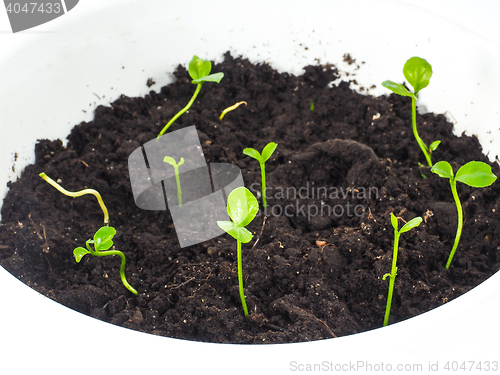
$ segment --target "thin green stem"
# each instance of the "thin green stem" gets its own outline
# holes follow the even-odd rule
[[[92,254],[96,256],[102,256],[117,255],[121,258],[120,275],[123,285],[131,292],[135,295],[138,295],[138,293],[128,282],[125,276],[125,268],[126,260],[125,256],[121,251],[117,250],[111,250],[107,251],[92,251]]]
[[[412,124],[413,132],[417,142],[419,145],[422,151],[423,152],[429,166],[432,167],[431,155],[430,154],[428,150],[428,148],[419,136],[417,128],[416,117],[416,96],[412,96]]]
[[[396,229],[394,232],[395,237],[394,240],[394,245],[392,265],[390,276],[390,281],[386,309],[383,326],[387,326],[389,321],[390,311],[392,302],[393,292],[395,280],[397,273],[397,259],[400,233]]]
[[[75,192],[71,192],[65,189],[49,177],[44,173],[39,173],[40,177],[63,194],[74,198],[89,194],[94,195],[97,199],[100,206],[104,214],[104,224],[108,226],[109,220],[109,216],[108,211],[100,195],[96,190],[92,189],[86,189],[79,191]]]
[[[262,188],[262,193],[263,207],[266,208],[267,208],[266,186],[265,171],[265,161],[263,164],[261,161],[260,166],[261,170]]]
[[[240,297],[242,305],[244,312],[244,317],[248,316],[248,311],[245,298],[243,286],[242,264],[242,258],[241,241],[237,239],[237,259],[238,275],[239,289]]]
[[[173,123],[173,122],[183,114],[191,107],[199,93],[201,89],[202,85],[202,83],[198,83],[195,92],[192,97],[191,99],[186,106],[175,115],[165,126],[161,131],[158,136],[157,138],[161,137],[168,129]]]
[[[180,180],[179,172],[179,168],[178,166],[174,166],[175,170],[175,174],[177,187],[178,197],[178,203],[179,207],[182,207],[182,196]]]
[[[453,247],[451,251],[446,265],[446,269],[449,269],[450,265],[455,253],[459,243],[462,231],[463,225],[463,212],[461,203],[457,192],[456,185],[456,181],[453,177],[450,181],[450,185],[454,199],[457,209],[458,222],[456,235]]]

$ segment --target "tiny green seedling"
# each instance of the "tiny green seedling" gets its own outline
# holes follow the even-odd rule
[[[455,176],[451,165],[445,161],[439,161],[431,168],[431,172],[438,174],[441,178],[449,178],[451,190],[457,208],[458,220],[457,230],[454,243],[447,262],[446,265],[446,269],[449,269],[451,263],[459,243],[463,226],[463,211],[457,191],[456,184],[457,180],[470,186],[480,188],[490,186],[497,178],[492,172],[491,167],[484,162],[474,161],[469,162],[460,167]]]
[[[426,60],[418,57],[412,57],[407,60],[403,68],[403,72],[406,79],[414,89],[414,93],[409,92],[403,85],[389,80],[382,82],[382,85],[398,95],[411,97],[412,101],[412,125],[414,136],[422,151],[423,152],[429,166],[432,167],[431,154],[434,152],[442,141],[437,140],[431,143],[429,147],[423,142],[418,133],[416,119],[416,103],[419,91],[428,86],[432,73],[432,67]]]
[[[161,131],[158,136],[158,138],[162,136],[174,122],[177,119],[183,114],[191,107],[199,93],[204,82],[214,82],[219,83],[224,76],[222,72],[211,74],[210,73],[212,66],[210,61],[201,59],[195,55],[192,59],[189,64],[188,70],[189,74],[192,79],[192,83],[197,85],[195,92],[190,100],[187,105],[176,114],[165,126]]]
[[[115,228],[107,226],[100,228],[94,235],[94,240],[86,240],[86,248],[80,247],[75,248],[73,253],[77,263],[79,263],[84,255],[89,254],[96,256],[104,256],[117,255],[121,258],[120,275],[123,285],[131,292],[136,295],[139,293],[127,282],[125,275],[125,269],[126,259],[124,254],[118,250],[109,250],[113,245],[112,239],[116,233]],[[94,249],[89,245],[93,243]]]
[[[176,180],[178,197],[178,203],[179,207],[182,207],[182,196],[180,180],[179,172],[179,168],[183,163],[184,165],[184,159],[182,156],[178,164],[175,161],[172,157],[166,156],[165,157],[163,161],[173,166],[174,167]]]
[[[240,297],[245,317],[248,316],[248,311],[245,298],[243,286],[242,265],[242,257],[241,244],[250,242],[254,236],[249,230],[245,228],[255,217],[259,209],[258,201],[251,192],[245,187],[238,187],[229,194],[227,202],[227,211],[232,221],[217,221],[218,226],[230,235],[237,240],[237,257],[238,277]]]
[[[313,100],[311,98],[310,103],[310,111],[313,112],[315,108],[315,105]]]
[[[259,161],[261,170],[262,188],[262,193],[263,205],[265,209],[267,207],[266,190],[265,167],[265,162],[271,157],[278,145],[273,142],[271,142],[265,146],[261,154],[256,150],[252,148],[247,148],[243,150],[244,154],[253,158]]]
[[[422,221],[422,217],[416,217],[408,222],[398,231],[398,220],[395,215],[391,211],[391,223],[394,229],[394,246],[392,264],[391,272],[387,273],[383,276],[383,280],[390,276],[390,282],[387,302],[386,309],[383,326],[387,326],[389,321],[390,312],[392,301],[394,285],[395,280],[397,273],[397,259],[399,244],[399,239],[401,234],[410,230],[415,227],[418,227]]]

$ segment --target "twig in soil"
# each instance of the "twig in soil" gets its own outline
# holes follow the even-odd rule
[[[176,285],[172,285],[167,288],[168,289],[177,289],[181,287],[194,280],[195,280],[195,277],[191,277],[191,278],[180,284]]]
[[[255,248],[261,237],[263,233],[263,232],[267,219],[266,215],[263,220],[263,224],[262,225],[261,230],[257,239],[252,247],[249,252],[249,253]]]
[[[44,243],[42,246],[42,251],[45,253],[49,253],[49,247],[47,241],[46,233],[45,228],[42,223],[41,225],[43,232],[43,239],[42,236],[39,232],[37,227],[35,223],[31,217],[31,213],[30,212],[28,216],[33,225],[35,232],[40,240],[44,241]]]
[[[83,164],[87,167],[89,167],[89,166],[85,161],[78,159],[76,159],[77,162],[81,162]]]
[[[285,332],[287,330],[279,326],[275,325],[271,323],[264,323],[264,326],[272,330],[277,331]]]

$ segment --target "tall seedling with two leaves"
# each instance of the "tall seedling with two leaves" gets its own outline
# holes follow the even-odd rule
[[[218,73],[210,74],[212,66],[210,61],[201,59],[195,55],[192,59],[189,64],[188,69],[189,74],[192,79],[192,83],[196,85],[196,89],[192,97],[186,106],[177,113],[165,126],[159,133],[158,138],[162,136],[168,129],[173,123],[176,120],[190,108],[194,102],[200,91],[203,83],[208,82],[214,82],[219,83],[224,76],[224,73],[220,72]]]
[[[256,150],[252,148],[245,148],[243,151],[244,154],[253,158],[257,160],[260,164],[262,184],[262,199],[264,208],[267,208],[266,188],[265,163],[272,155],[277,147],[277,143],[271,142],[265,146],[261,154]]]
[[[249,230],[245,228],[255,217],[259,209],[258,201],[251,192],[245,187],[238,187],[229,194],[227,202],[227,211],[232,221],[217,221],[218,226],[230,235],[237,240],[237,262],[238,274],[239,292],[245,318],[248,314],[248,311],[244,293],[242,270],[242,255],[241,244],[250,242],[254,236]]]
[[[418,57],[413,57],[407,60],[403,68],[403,72],[406,79],[414,89],[413,93],[409,91],[402,85],[389,80],[382,82],[383,86],[389,89],[398,95],[411,97],[412,101],[412,127],[415,138],[422,151],[423,152],[429,167],[432,167],[431,154],[439,145],[441,141],[437,140],[433,142],[428,146],[423,142],[418,133],[416,119],[416,104],[419,91],[428,86],[432,73],[432,67],[426,60]]]
[[[401,234],[419,226],[422,221],[422,217],[417,217],[407,222],[399,231],[398,221],[397,217],[391,212],[391,223],[394,229],[394,246],[392,264],[391,272],[387,273],[383,276],[383,280],[390,276],[390,282],[386,307],[386,309],[383,326],[387,326],[389,321],[390,312],[392,301],[395,280],[397,273],[397,260],[399,245],[399,239]]]
[[[451,165],[445,161],[438,162],[431,168],[431,172],[438,174],[440,177],[449,179],[452,193],[456,206],[457,210],[458,221],[457,230],[454,243],[446,264],[446,269],[449,269],[451,263],[459,243],[463,226],[463,210],[457,191],[456,184],[457,180],[470,186],[480,188],[490,186],[497,178],[492,172],[491,167],[484,162],[474,161],[469,162],[460,167],[456,174],[454,175]]]
[[[179,207],[182,207],[182,195],[180,179],[179,172],[179,167],[184,164],[184,159],[182,156],[181,158],[179,162],[180,163],[176,163],[174,159],[172,157],[166,156],[165,156],[163,161],[173,166],[174,168],[176,181],[178,197],[178,203]]]

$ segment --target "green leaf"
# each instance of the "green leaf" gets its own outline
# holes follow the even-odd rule
[[[163,161],[173,166],[177,165],[176,164],[175,160],[171,157],[167,156],[165,156]]]
[[[77,263],[79,263],[84,255],[91,253],[86,249],[82,247],[77,247],[76,249],[75,247],[73,254]]]
[[[437,141],[432,142],[429,147],[429,150],[432,152],[436,150],[437,149],[441,142],[440,140],[435,140]]]
[[[253,158],[261,162],[262,158],[260,153],[256,150],[252,148],[245,148],[243,151],[244,154]]]
[[[397,232],[398,230],[398,220],[396,216],[391,212],[391,223],[393,227]]]
[[[431,172],[438,174],[440,177],[452,179],[454,175],[453,170],[451,166],[448,162],[444,161],[441,161],[434,164],[431,169]]]
[[[214,82],[219,83],[222,79],[224,77],[224,73],[220,72],[219,72],[217,73],[216,73],[209,75],[196,79],[192,80],[193,85],[194,84],[197,84],[207,82]]]
[[[108,250],[113,244],[112,238],[113,238],[116,233],[116,232],[115,228],[106,226],[101,228],[95,233],[94,238],[94,247],[96,251],[104,250]]]
[[[205,77],[209,75],[211,70],[211,62],[208,60],[199,59],[195,54],[189,64],[188,69],[189,74],[193,80],[197,80],[203,77]]]
[[[234,238],[239,241],[243,243],[247,243],[251,241],[253,237],[252,233],[247,229],[243,227],[238,226],[234,223],[230,221],[217,221],[218,226]]]
[[[274,142],[271,142],[265,146],[262,152],[262,162],[264,162],[268,160],[271,157],[278,145]]]
[[[229,216],[238,227],[243,227],[249,224],[253,220],[259,209],[259,206],[256,198],[247,188],[243,187],[238,187],[231,192],[228,197],[227,204],[227,208]]]
[[[184,164],[184,159],[182,156],[178,164],[177,163],[177,167],[178,167]]]
[[[475,187],[483,187],[490,186],[497,178],[492,172],[491,167],[487,164],[483,162],[476,161],[472,161],[462,166],[457,172],[455,179],[470,186]]]
[[[432,68],[430,64],[424,59],[417,57],[412,57],[407,60],[404,66],[403,71],[405,77],[410,84],[414,89],[414,95],[417,96],[418,92],[429,85],[429,82],[432,75]]]
[[[402,233],[404,233],[412,229],[413,228],[417,227],[421,224],[422,220],[422,218],[420,217],[416,217],[406,223],[401,229],[399,232]]]
[[[384,280],[385,281],[388,276],[390,279],[391,275],[390,273],[387,273],[383,275],[382,280]]]
[[[383,82],[382,83],[383,86],[397,94],[402,96],[415,97],[412,93],[407,90],[402,84],[399,84],[389,80],[387,80]]]

